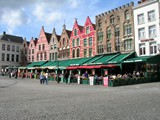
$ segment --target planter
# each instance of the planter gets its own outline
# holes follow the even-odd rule
[[[49,77],[49,81],[54,81],[54,78],[53,77]]]
[[[130,79],[129,79],[124,80],[126,81],[126,85],[131,85],[132,84],[132,80]]]
[[[112,87],[119,86],[119,81],[117,80],[109,80],[109,85]]]
[[[127,85],[126,84],[126,83],[124,79],[118,79],[120,87],[121,86]]]
[[[89,84],[89,80],[81,80],[81,84]]]

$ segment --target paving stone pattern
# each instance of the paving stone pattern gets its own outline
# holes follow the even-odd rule
[[[91,86],[89,85],[65,84],[63,83],[49,82],[49,85],[43,85],[39,84],[39,80],[33,79],[23,79],[19,78],[17,79],[11,78],[11,79],[5,76],[0,76],[0,120],[160,120],[160,82],[135,85],[118,87],[104,87],[100,85]]]

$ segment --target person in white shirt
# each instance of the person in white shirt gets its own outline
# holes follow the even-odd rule
[[[47,86],[48,85],[49,77],[49,75],[47,71],[45,75],[46,81]]]

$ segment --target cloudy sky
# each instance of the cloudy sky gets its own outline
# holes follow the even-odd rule
[[[7,34],[11,34],[18,35],[22,36],[24,38],[25,36],[29,42],[32,36],[33,38],[38,37],[40,32],[41,27],[44,26],[45,31],[52,34],[52,30],[54,26],[56,28],[57,34],[61,34],[62,28],[62,26],[65,22],[67,29],[72,30],[74,19],[77,18],[79,26],[80,25],[84,25],[87,16],[89,16],[94,24],[95,22],[95,16],[99,14],[115,8],[124,5],[133,1],[136,6],[138,1],[139,0],[113,0],[115,1],[107,0],[0,0],[0,34],[2,34],[5,30]]]

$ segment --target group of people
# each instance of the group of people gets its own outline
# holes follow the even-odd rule
[[[48,72],[45,73],[41,72],[40,77],[40,84],[42,84],[46,83],[48,86],[49,77]]]

